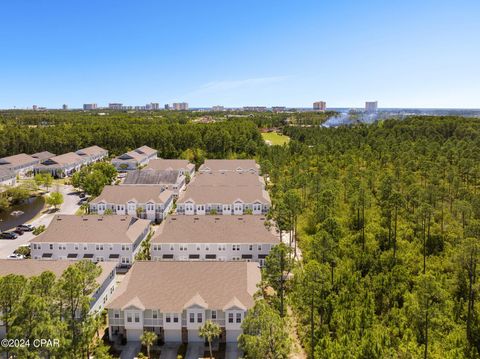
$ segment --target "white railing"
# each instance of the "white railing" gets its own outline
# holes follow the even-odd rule
[[[109,325],[113,326],[124,325],[124,319],[120,318],[114,319],[116,318],[108,318],[108,321]]]
[[[144,318],[144,326],[163,326],[163,319],[157,318],[158,319],[150,318]]]

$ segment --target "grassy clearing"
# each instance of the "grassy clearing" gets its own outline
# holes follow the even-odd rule
[[[265,142],[270,145],[282,145],[287,143],[291,140],[290,139],[289,137],[275,132],[270,132],[266,133],[262,133],[262,136]]]

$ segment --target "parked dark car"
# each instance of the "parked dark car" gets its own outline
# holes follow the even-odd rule
[[[8,239],[12,240],[17,238],[19,236],[16,233],[12,232],[2,232],[4,233],[0,233],[0,238],[3,239]]]
[[[22,225],[17,226],[17,229],[19,229],[23,231],[24,232],[29,232],[34,230],[35,228],[34,226],[26,224],[22,224]]]
[[[79,194],[80,199],[81,198],[85,198],[86,196],[87,195],[83,192]]]
[[[21,229],[17,227],[15,230],[12,231],[18,235],[23,235],[24,233],[25,232]]]

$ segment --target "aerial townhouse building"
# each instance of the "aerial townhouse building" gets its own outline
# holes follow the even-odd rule
[[[115,215],[129,215],[135,217],[149,220],[159,222],[164,220],[173,206],[173,192],[169,190],[164,190],[159,186],[142,185],[128,186],[114,186],[110,185],[104,187],[101,194],[96,198],[90,202],[90,212],[93,214],[98,214],[102,215],[109,212]]]
[[[109,333],[111,341],[124,337],[129,341],[139,341],[144,331],[154,331],[163,342],[205,342],[199,335],[199,328],[209,319],[221,327],[220,341],[235,343],[242,332],[241,325],[245,317],[246,311],[254,305],[254,294],[261,279],[260,270],[255,262],[171,262],[139,261],[134,264],[117,289],[111,302],[107,304]]]
[[[87,147],[76,151],[76,154],[85,159],[84,163],[87,165],[98,162],[108,157],[108,151],[98,146],[94,145],[94,146]]]
[[[274,228],[263,216],[255,216],[247,215],[242,217],[232,216],[171,216],[160,225],[151,241],[151,254],[152,260],[200,261],[252,261],[257,262],[262,266],[272,247],[279,244],[279,237]]]
[[[194,176],[195,172],[195,165],[191,163],[187,160],[177,159],[152,159],[149,163],[146,169],[151,169],[165,171],[171,170],[179,171],[183,175],[188,175],[190,178]]]
[[[13,172],[17,175],[21,177],[25,176],[33,172],[34,166],[38,164],[40,160],[22,152],[21,154],[14,155],[6,157],[0,158],[0,169],[5,169],[9,170]]]
[[[40,164],[41,163],[51,158],[56,156],[56,155],[48,151],[43,151],[41,152],[35,153],[31,155],[33,157],[39,160]]]
[[[217,159],[206,159],[204,163],[199,167],[199,172],[241,172],[260,173],[260,167],[254,160],[248,159],[237,159],[233,160]]]
[[[6,168],[4,168],[0,167],[0,187],[8,187],[15,186],[17,182],[16,179],[16,174],[12,171]],[[1,192],[2,188],[0,188]]]
[[[133,263],[135,256],[139,250],[141,242],[148,236],[151,221],[144,219],[139,219],[131,216],[109,215],[104,216],[98,215],[77,216],[73,215],[56,215],[45,231],[30,241],[31,257],[35,259],[50,259],[54,260],[63,259],[74,260],[87,259],[97,262],[109,261],[116,262],[119,267],[128,267]]]
[[[138,169],[139,167],[146,166],[150,160],[157,158],[157,151],[147,146],[143,146],[123,154],[113,159],[112,163],[118,171],[129,171]]]
[[[102,160],[108,156],[108,151],[98,146],[92,146],[75,151],[56,156],[48,152],[43,152],[32,155],[37,156],[40,160],[40,164],[34,166],[34,173],[49,173],[58,178],[69,176],[81,169],[82,166],[88,165]]]
[[[180,196],[176,204],[176,210],[177,214],[193,215],[203,215],[207,214],[224,215],[265,214],[269,211],[271,205],[271,201],[268,193],[265,189],[264,179],[255,173],[245,172],[226,171],[228,172],[201,172],[196,175],[194,179]]]
[[[129,186],[146,185],[159,187],[163,190],[169,190],[173,192],[175,197],[177,197],[181,191],[185,190],[186,182],[186,177],[176,170],[158,170],[145,168],[147,169],[132,171],[128,172],[121,186]]]
[[[0,277],[9,275],[10,274],[21,275],[27,278],[39,275],[44,272],[52,272],[56,277],[60,277],[65,270],[72,264],[72,261],[64,260],[53,261],[37,260],[33,259],[19,260],[0,259]],[[90,314],[99,313],[104,309],[105,305],[110,299],[115,290],[116,276],[115,263],[109,262],[104,262],[96,264],[101,268],[101,273],[96,279],[98,286],[91,297],[90,308]],[[0,338],[6,337],[5,326],[1,319],[0,314]]]
[[[69,152],[64,154],[52,157],[35,166],[34,171],[36,173],[50,173],[53,177],[60,178],[67,177],[80,170],[83,165],[85,165],[85,158],[73,152]]]

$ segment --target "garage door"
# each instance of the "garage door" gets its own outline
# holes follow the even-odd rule
[[[204,342],[204,339],[199,336],[199,331],[197,330],[188,330],[188,342]]]
[[[182,341],[182,339],[181,330],[165,330],[164,333],[164,340],[165,342],[178,343]]]
[[[243,333],[242,332],[241,330],[227,330],[226,333],[226,342],[237,342],[238,340],[238,336]]]
[[[127,332],[127,341],[140,341],[140,338],[143,332],[143,330],[141,329],[128,329]]]

